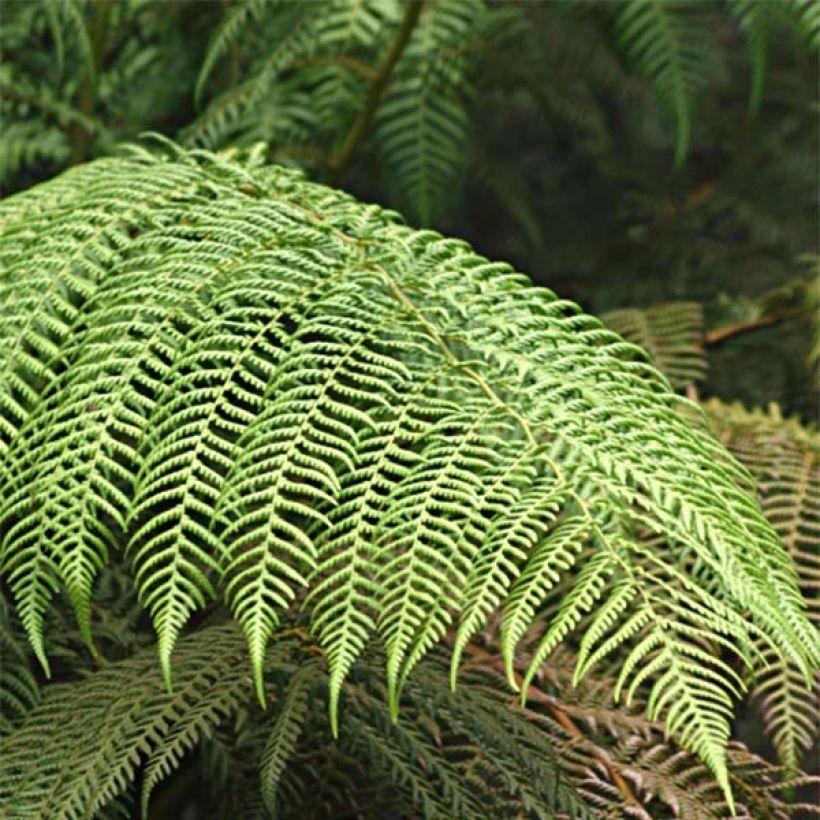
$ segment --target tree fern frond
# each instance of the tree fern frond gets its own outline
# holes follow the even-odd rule
[[[796,421],[782,420],[776,407],[768,413],[757,411],[750,412],[737,405],[728,406],[713,399],[706,406],[713,429],[755,476],[763,509],[783,540],[796,566],[798,581],[809,607],[809,616],[815,624],[820,624],[820,609],[817,592],[820,587],[820,562],[817,549],[820,540],[820,438],[815,431],[801,427]],[[804,677],[787,659],[773,655],[769,648],[761,648],[763,656],[755,671],[757,675],[749,698],[758,704],[767,734],[771,739],[783,764],[793,769],[799,765],[803,754],[813,746],[817,738],[818,680],[808,687]]]
[[[815,4],[810,0],[789,0],[787,6],[795,16],[800,31],[810,46],[817,50],[820,50],[820,12]]]
[[[31,669],[25,646],[25,637],[21,630],[12,623],[11,609],[4,595],[0,595],[0,683],[0,737],[10,734],[18,723],[34,708],[40,699],[40,684]]]
[[[272,728],[260,761],[260,774],[262,795],[267,809],[271,816],[276,816],[277,790],[282,773],[293,751],[304,723],[308,716],[308,687],[318,678],[316,665],[307,664],[302,666],[290,681],[284,695],[283,702]]]
[[[185,749],[194,734],[222,718],[251,693],[251,682],[240,661],[244,653],[240,636],[231,627],[210,629],[180,644],[176,694],[170,696],[165,689],[152,653],[145,653],[102,670],[84,682],[52,686],[48,695],[15,733],[0,742],[0,758],[3,762],[0,786],[0,807],[13,816],[81,817],[99,808],[125,789],[141,761],[155,755],[160,764],[154,778],[178,761],[176,748]],[[69,708],[83,720],[62,722],[59,743],[53,743],[54,714],[64,714]],[[32,757],[32,747],[40,751]]]
[[[72,40],[80,56],[82,70],[89,76],[93,78],[96,72],[92,46],[86,22],[82,0],[46,0],[43,4],[52,34],[57,45],[58,61],[60,65],[65,51],[65,39],[64,34],[70,33]]]
[[[752,634],[805,673],[818,661],[817,637],[806,622],[789,557],[743,486],[748,476],[704,430],[693,423],[641,350],[505,267],[479,258],[465,244],[402,226],[394,216],[260,162],[260,152],[216,155],[170,148],[171,160],[137,152],[129,159],[98,162],[1,203],[4,331],[0,337],[3,437],[2,566],[31,642],[44,660],[42,619],[58,577],[64,581],[86,637],[93,580],[121,535],[127,540],[137,590],[156,627],[166,679],[175,642],[191,615],[213,597],[224,597],[246,634],[259,695],[266,647],[284,612],[300,598],[328,658],[333,713],[343,679],[375,630],[385,643],[389,699],[394,714],[410,671],[455,620],[462,645],[496,606],[511,620],[505,636],[507,657],[556,578],[571,588],[541,651],[591,627],[585,614],[609,600],[585,647],[584,666],[630,650],[623,686],[646,682],[644,662],[653,672],[650,706],[726,781],[723,752],[733,680],[711,648],[730,645],[744,658]],[[661,535],[677,552],[651,554],[638,530]],[[576,577],[567,572],[583,548],[590,557]]]
[[[679,389],[702,380],[707,369],[702,341],[704,328],[702,306],[695,302],[672,302],[643,309],[629,308],[610,311],[602,315],[601,320],[608,326],[628,340],[646,349],[655,365],[669,380],[672,386]]]
[[[377,113],[375,138],[398,188],[398,200],[421,225],[431,225],[436,215],[435,210],[446,201],[445,192],[461,164],[469,123],[466,101],[470,88],[467,75],[472,39],[477,37],[487,12],[482,2],[455,2],[444,0],[425,9],[406,50],[396,69],[396,76]]]
[[[695,97],[706,76],[710,51],[702,42],[705,35],[687,19],[689,11],[680,3],[667,0],[629,0],[618,13],[615,26],[617,43],[645,76],[654,83],[660,104],[675,121],[677,132],[675,151],[675,165],[680,166],[686,158],[691,140],[692,122]]]
[[[205,55],[201,65],[194,89],[194,98],[199,103],[206,85],[217,65],[227,54],[231,48],[243,35],[247,34],[247,29],[260,17],[264,9],[273,5],[269,0],[242,0],[226,9],[223,19],[213,32]]]
[[[758,112],[762,101],[768,58],[768,14],[769,4],[752,2],[754,0],[730,0],[729,12],[735,17],[746,42],[751,74],[751,80],[749,96],[749,112],[754,117]]]
[[[236,82],[216,96],[197,119],[185,129],[186,142],[191,145],[212,146],[226,141],[227,136],[239,130],[250,115],[261,107],[268,96],[272,94],[294,64],[305,60],[321,50],[323,46],[322,32],[324,15],[311,14],[309,5],[251,0],[230,9],[211,42],[197,82],[197,99],[215,67],[238,37],[247,36],[257,18],[262,18],[255,23],[269,33],[264,42],[266,53],[256,61],[240,82]]]

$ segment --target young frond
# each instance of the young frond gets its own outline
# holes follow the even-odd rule
[[[37,657],[47,666],[43,620],[62,582],[88,642],[95,578],[124,540],[140,601],[155,625],[163,673],[170,684],[173,648],[193,613],[222,598],[244,630],[260,699],[267,646],[285,612],[301,604],[327,657],[332,720],[347,674],[374,633],[384,643],[388,701],[394,719],[411,670],[453,625],[458,629],[456,658],[493,610],[505,612],[504,653],[508,660],[546,595],[560,582],[565,596],[527,678],[551,650],[575,632],[584,644],[579,674],[622,651],[628,653],[620,684],[627,693],[649,683],[648,708],[707,763],[728,793],[724,747],[737,683],[716,648],[729,646],[744,659],[752,636],[806,676],[818,661],[818,640],[805,617],[790,557],[744,487],[748,475],[704,429],[678,410],[682,404],[639,349],[505,266],[479,258],[466,244],[404,227],[395,216],[260,162],[261,147],[243,155],[183,151],[170,144],[168,159],[135,149],[128,158],[96,162],[0,203],[0,418],[2,571]],[[672,552],[654,554],[639,537],[645,531],[664,537]],[[571,569],[582,549],[588,557],[577,572]]]

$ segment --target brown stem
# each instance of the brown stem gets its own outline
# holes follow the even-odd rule
[[[410,0],[406,6],[405,14],[382,64],[373,78],[363,105],[332,164],[334,171],[331,178],[331,184],[338,185],[346,174],[360,144],[366,135],[375,114],[382,95],[396,65],[407,45],[419,18],[424,5],[424,1]]]
[[[527,699],[544,706],[552,716],[574,740],[589,740],[572,719],[556,700],[530,683],[527,689]],[[590,741],[593,755],[606,767],[612,781],[621,793],[624,800],[627,804],[635,806],[640,805],[626,781],[614,765],[605,751]],[[503,661],[471,643],[464,650],[482,663],[492,667],[500,672],[504,673]],[[516,671],[515,676],[516,683],[519,687],[523,681],[521,677]]]
[[[87,66],[80,91],[79,109],[82,114],[90,118],[93,112],[97,88],[97,77],[102,66],[106,36],[110,19],[111,7],[110,0],[96,0],[92,17],[89,24],[89,37],[94,70]],[[90,147],[91,131],[77,122],[72,131],[72,138],[70,164],[75,165],[85,161]]]
[[[780,315],[772,315],[744,321],[734,324],[721,327],[704,333],[703,340],[703,344],[707,347],[718,344],[728,338],[765,327],[773,325],[795,314],[791,313]]]

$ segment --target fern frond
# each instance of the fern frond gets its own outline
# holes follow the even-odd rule
[[[691,140],[692,121],[696,95],[708,74],[708,59],[712,51],[702,43],[707,35],[688,18],[692,11],[674,0],[629,0],[618,13],[615,25],[616,41],[628,57],[655,86],[660,106],[674,119],[676,126],[675,166],[680,166],[686,158]]]
[[[205,55],[201,65],[194,89],[194,98],[198,104],[201,100],[204,89],[218,63],[225,58],[231,48],[242,36],[247,34],[247,30],[261,15],[266,6],[273,5],[267,0],[243,0],[226,8],[223,19],[213,32]]]
[[[172,160],[137,151],[128,159],[96,162],[0,204],[3,305],[0,364],[3,452],[2,565],[31,643],[44,664],[43,618],[59,578],[66,586],[85,638],[94,578],[122,537],[127,542],[137,590],[157,629],[162,669],[169,680],[173,645],[193,612],[222,596],[245,631],[259,697],[266,647],[284,612],[301,601],[328,656],[333,715],[342,682],[374,630],[385,643],[389,702],[394,715],[410,671],[456,621],[462,646],[495,607],[510,616],[503,652],[512,658],[517,637],[557,578],[566,583],[566,603],[549,630],[541,656],[574,631],[591,631],[582,668],[629,650],[622,686],[654,685],[649,703],[726,784],[724,750],[734,678],[710,647],[731,646],[744,658],[753,633],[806,674],[818,658],[817,636],[806,622],[790,558],[744,488],[746,474],[709,435],[678,410],[682,404],[637,348],[505,267],[482,260],[464,244],[400,225],[394,216],[260,163],[260,150],[234,156],[169,148]],[[638,536],[639,529],[662,535],[679,554],[651,554]],[[592,551],[577,577],[566,571],[580,551],[576,536]],[[592,628],[585,615],[604,604]]]
[[[432,224],[438,209],[446,202],[446,193],[462,163],[469,123],[466,101],[470,92],[468,73],[470,52],[485,20],[487,10],[482,2],[444,0],[424,10],[406,50],[396,69],[396,76],[377,114],[375,139],[398,189],[397,200],[411,217],[423,226]]]
[[[225,716],[252,692],[252,684],[240,661],[244,654],[241,637],[231,627],[211,629],[181,643],[178,651],[179,663],[175,695],[168,695],[151,652],[105,668],[84,682],[52,686],[47,696],[16,732],[0,742],[3,775],[0,784],[0,807],[11,816],[81,817],[96,810],[126,789],[142,760],[157,760],[158,767],[151,775],[150,782],[176,763],[180,752],[191,745],[197,734]],[[82,714],[82,720],[55,722],[55,715]],[[53,742],[54,725],[60,725],[60,743]]]
[[[817,7],[817,5],[810,0],[789,0],[787,7],[792,12],[796,19],[798,27],[801,33],[812,48],[816,50],[820,50],[820,12]]]
[[[752,116],[756,115],[761,105],[768,61],[768,9],[770,4],[753,2],[753,0],[730,0],[729,12],[735,17],[746,42],[751,74],[751,80],[749,96],[749,111]]]
[[[11,608],[4,595],[0,594],[0,674],[0,737],[10,734],[14,728],[36,705],[40,699],[40,684],[30,668],[24,633],[12,621]]]
[[[797,569],[798,583],[809,606],[808,615],[815,624],[820,624],[820,559],[817,553],[820,536],[820,435],[792,420],[783,420],[776,407],[767,412],[746,410],[738,405],[727,405],[713,399],[705,405],[714,430],[755,477],[763,509],[785,544]],[[818,680],[808,687],[804,678],[789,660],[775,656],[768,647],[761,647],[762,658],[756,669],[756,678],[749,698],[758,704],[767,734],[771,739],[783,764],[793,769],[798,767],[802,757],[817,741]]]
[[[702,340],[704,328],[702,306],[695,302],[672,302],[656,305],[645,309],[629,308],[610,311],[600,316],[603,322],[626,339],[646,349],[656,367],[667,377],[674,388],[679,389],[702,380],[706,370],[706,363]]]
[[[317,677],[321,680],[315,665],[306,664],[301,667],[291,680],[285,692],[282,706],[270,732],[260,763],[260,775],[262,796],[266,807],[271,816],[276,816],[276,800],[279,783],[282,773],[293,751],[309,712],[308,698],[310,685]]]

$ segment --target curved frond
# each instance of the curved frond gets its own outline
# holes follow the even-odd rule
[[[746,410],[738,405],[727,405],[713,399],[705,405],[714,430],[755,477],[763,509],[782,539],[796,567],[798,583],[809,606],[809,618],[820,626],[820,555],[820,436],[814,431],[801,426],[796,420],[783,420],[776,407],[767,412]],[[786,659],[776,656],[770,648],[761,646],[762,658],[756,666],[754,684],[749,698],[759,706],[767,734],[771,739],[783,764],[791,768],[798,767],[804,754],[812,748],[818,737],[817,719],[820,685],[817,679],[808,687],[804,676]]]
[[[645,76],[654,83],[660,105],[676,123],[675,165],[680,166],[686,158],[691,140],[692,122],[696,95],[708,72],[710,49],[703,42],[708,36],[704,29],[693,24],[690,18],[692,10],[676,0],[628,0],[618,13],[615,25],[617,43]]]
[[[241,660],[244,653],[241,637],[231,627],[211,629],[183,642],[178,649],[179,662],[176,692],[168,695],[151,652],[106,668],[81,683],[55,685],[15,733],[0,742],[0,808],[11,816],[81,817],[99,808],[124,791],[142,761],[148,760],[150,777],[145,789],[177,763],[182,752],[196,740],[196,735],[227,715],[253,691]],[[70,713],[83,716],[82,720],[56,722],[60,727],[60,742],[54,742],[55,715]]]
[[[445,205],[447,190],[462,165],[469,124],[467,104],[471,89],[468,73],[471,55],[487,13],[484,3],[459,0],[443,0],[424,9],[376,118],[375,139],[397,189],[397,200],[414,221],[426,226],[433,223],[437,209]]]
[[[460,625],[455,659],[494,609],[505,612],[507,658],[556,581],[566,593],[529,675],[552,648],[577,633],[584,647],[578,673],[627,651],[621,685],[627,693],[650,684],[649,709],[708,764],[724,787],[728,710],[738,686],[717,649],[724,646],[746,659],[752,636],[805,675],[818,660],[818,639],[805,618],[791,559],[746,489],[749,476],[683,408],[641,350],[502,264],[486,262],[463,243],[409,229],[390,214],[260,162],[260,148],[246,154],[187,153],[169,144],[167,160],[135,149],[129,158],[94,163],[0,203],[3,331],[0,335],[0,413],[3,447],[2,566],[28,636],[44,664],[43,617],[60,582],[65,585],[87,641],[94,579],[124,539],[137,591],[157,630],[162,668],[169,683],[173,648],[193,613],[223,598],[246,635],[259,698],[267,646],[285,612],[301,604],[328,659],[333,720],[343,681],[370,638],[378,633],[386,648],[387,695],[394,718],[411,670],[454,624]],[[670,550],[648,551],[640,533],[662,535]],[[570,568],[583,548],[587,557],[577,574]]]

